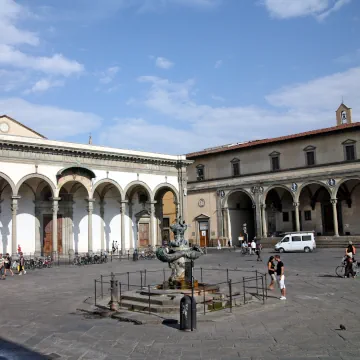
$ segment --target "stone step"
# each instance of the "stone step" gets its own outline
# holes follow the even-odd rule
[[[163,306],[176,304],[180,304],[181,296],[177,296],[173,298],[168,297],[166,296],[161,295],[159,296],[150,296],[150,300],[151,304],[158,305],[163,305]],[[129,293],[125,293],[121,295],[122,300],[127,300],[140,302],[148,304],[149,300],[149,297],[145,294],[130,292]]]
[[[127,300],[122,300],[121,303],[121,308],[124,308],[133,311],[140,311],[149,312],[149,304],[147,304],[141,301]],[[164,305],[150,304],[150,312],[153,313],[168,313],[179,312],[179,306],[181,305]]]

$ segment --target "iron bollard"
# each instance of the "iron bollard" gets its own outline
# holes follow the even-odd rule
[[[133,255],[133,261],[137,261],[138,259],[138,253],[137,249],[135,249]]]
[[[196,327],[196,299],[190,296],[186,295],[181,299],[180,304],[180,330],[187,331],[192,331],[197,328]]]
[[[130,250],[128,250],[128,261],[130,257]]]

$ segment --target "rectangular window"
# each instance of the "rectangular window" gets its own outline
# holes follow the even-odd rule
[[[234,176],[239,176],[240,174],[240,166],[239,162],[234,162],[236,163],[232,163],[233,175]]]
[[[204,180],[204,169],[203,167],[199,167],[198,169],[197,167],[197,180]]]
[[[271,158],[272,170],[272,171],[276,171],[280,169],[279,158],[279,156],[274,156]]]
[[[283,212],[283,222],[289,222],[289,213],[287,212]]]
[[[309,210],[305,211],[304,212],[305,221],[311,221],[311,211]]]
[[[302,237],[302,241],[311,241],[312,238],[311,235],[303,235]]]
[[[301,236],[292,236],[292,242],[300,242],[301,240]]]
[[[355,160],[355,146],[353,145],[346,145],[345,148],[345,152],[346,160],[348,161]]]
[[[306,152],[307,167],[308,166],[316,165],[315,164],[315,152],[313,151],[310,151]]]
[[[163,228],[169,228],[170,226],[170,222],[169,220],[171,219],[167,218],[163,218]]]

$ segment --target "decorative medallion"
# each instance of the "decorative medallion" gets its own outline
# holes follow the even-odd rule
[[[219,194],[221,198],[224,198],[225,196],[225,192],[226,191],[223,190],[219,191]]]
[[[328,185],[332,187],[335,186],[336,182],[335,179],[331,178],[330,179],[329,178],[327,182],[328,184]]]
[[[4,122],[0,124],[0,131],[4,133],[7,133],[9,130],[9,125],[5,122]]]
[[[292,183],[291,188],[292,191],[295,192],[296,192],[298,188],[298,184],[296,183]]]
[[[198,202],[198,206],[200,207],[204,207],[205,205],[205,200],[204,199],[200,199]]]

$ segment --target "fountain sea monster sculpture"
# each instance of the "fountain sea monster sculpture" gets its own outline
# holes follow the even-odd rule
[[[169,283],[173,283],[182,281],[185,277],[185,259],[194,260],[200,257],[203,253],[200,247],[196,245],[189,248],[188,241],[184,239],[184,234],[187,228],[184,220],[181,224],[181,218],[180,216],[178,222],[170,227],[175,236],[175,240],[169,243],[169,249],[165,248],[157,248],[156,255],[159,260],[163,262],[167,262],[172,270],[171,275],[169,279]]]

